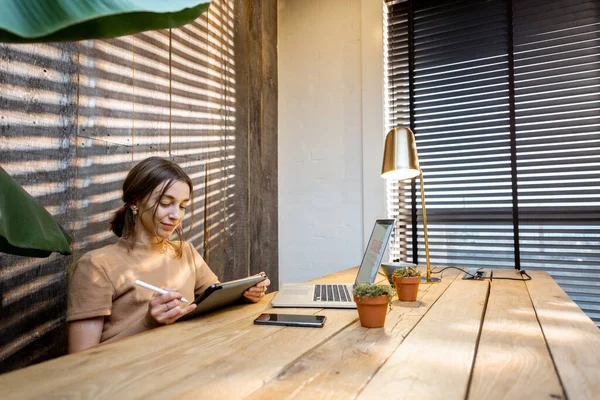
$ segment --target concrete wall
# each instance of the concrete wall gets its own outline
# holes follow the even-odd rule
[[[383,129],[382,2],[375,0],[278,0],[279,148],[279,250],[280,282],[298,282],[318,277],[359,264],[375,218],[385,216],[383,180],[379,177],[383,142]]]

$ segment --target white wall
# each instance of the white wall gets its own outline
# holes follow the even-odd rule
[[[280,283],[304,281],[358,265],[375,219],[385,217],[384,182],[379,176],[383,143],[382,2],[375,0],[278,0],[278,93],[279,147],[278,151],[279,177],[279,255]]]

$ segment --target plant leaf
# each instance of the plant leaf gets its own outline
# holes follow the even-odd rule
[[[39,203],[11,178],[5,170],[0,167],[0,252],[33,257],[47,257],[53,252],[59,252],[63,254],[71,254],[70,245],[72,239],[68,234]]]
[[[58,41],[74,41],[88,39],[100,39],[132,34],[143,31],[178,27],[194,20],[209,7],[210,0],[3,0],[0,15],[0,42],[19,43],[53,42]]]

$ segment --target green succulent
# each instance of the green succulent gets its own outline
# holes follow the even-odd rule
[[[401,268],[394,270],[393,275],[395,277],[416,277],[420,276],[420,274],[416,268],[409,266],[410,267]]]
[[[372,297],[386,295],[391,300],[394,293],[393,289],[389,285],[373,284],[374,285],[366,284],[360,284],[353,289],[353,294],[358,298],[368,297]]]

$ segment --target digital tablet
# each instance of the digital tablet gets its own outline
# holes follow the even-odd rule
[[[227,282],[214,284],[208,287],[202,295],[196,297],[194,301],[197,306],[195,310],[179,319],[183,320],[191,318],[229,305],[243,298],[243,293],[249,288],[266,279],[268,277],[264,274],[249,277]]]

